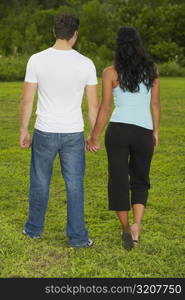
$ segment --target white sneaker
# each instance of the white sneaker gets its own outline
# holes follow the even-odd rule
[[[78,249],[83,248],[87,248],[91,247],[94,243],[92,239],[89,238],[86,244],[78,245],[70,245],[69,243],[69,247],[75,248]]]
[[[40,235],[36,236],[33,237],[26,233],[27,232],[23,229],[22,233],[27,236],[31,238],[36,239],[40,238]]]

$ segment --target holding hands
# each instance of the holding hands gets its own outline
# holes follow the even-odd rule
[[[86,150],[92,152],[98,152],[96,151],[100,150],[100,144],[99,139],[95,139],[94,137],[89,136],[86,141]]]

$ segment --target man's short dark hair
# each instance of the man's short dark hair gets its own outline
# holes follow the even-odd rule
[[[77,16],[69,14],[62,14],[54,17],[54,31],[56,38],[57,39],[70,40],[76,31],[78,30],[80,22],[79,18]]]

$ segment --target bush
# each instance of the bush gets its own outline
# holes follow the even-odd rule
[[[113,64],[111,61],[103,59],[98,56],[94,57],[92,57],[92,59],[95,64],[97,72],[97,74],[100,78],[102,75],[102,73],[105,68]]]
[[[149,47],[149,51],[152,56],[155,60],[157,60],[161,62],[165,62],[169,60],[173,60],[181,54],[181,50],[176,43],[172,42],[169,42],[163,41],[156,44],[157,45],[152,45]]]
[[[0,80],[3,81],[17,81],[22,80],[24,79],[26,66],[28,59],[28,57],[24,56],[19,56],[15,57],[1,57],[0,60]]]
[[[26,65],[29,57],[27,56],[19,56],[15,57],[1,57],[0,60],[0,81],[23,81],[24,79],[26,69]],[[181,77],[185,76],[185,68],[181,67],[177,62],[173,61],[169,61],[169,62],[158,64],[158,69],[161,77],[162,76],[177,76]],[[102,74],[103,69],[113,64],[113,63],[110,58],[109,60],[107,54],[107,58],[103,58],[97,55],[87,55],[88,57],[92,59],[96,66],[98,76],[101,76]]]
[[[18,56],[16,57],[0,57],[0,81],[20,81],[24,80],[26,68],[26,65],[29,58],[29,56]],[[82,53],[92,59],[95,64],[97,71],[97,76],[101,76],[103,69],[108,66],[112,64],[109,60],[105,59],[101,59],[99,56],[93,55],[94,54],[89,55],[83,52]]]
[[[185,76],[185,68],[181,67],[177,62],[173,61],[170,61],[165,63],[159,64],[158,65],[158,69],[161,76],[178,76],[182,77]]]
[[[182,53],[182,54],[178,56],[177,61],[180,66],[185,67],[185,53]]]

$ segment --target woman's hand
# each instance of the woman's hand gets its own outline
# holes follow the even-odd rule
[[[159,136],[157,132],[153,132],[154,145],[155,149],[158,145],[159,143]]]
[[[86,149],[91,152],[98,152],[96,151],[100,150],[100,144],[99,139],[96,139],[92,137],[89,137],[86,141]]]

